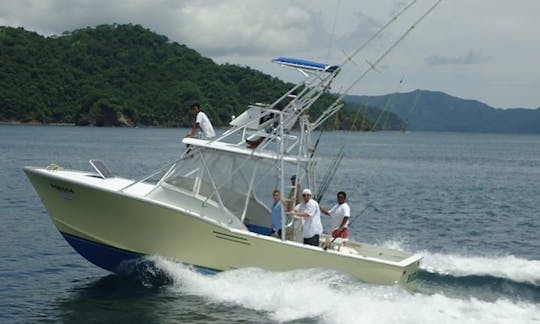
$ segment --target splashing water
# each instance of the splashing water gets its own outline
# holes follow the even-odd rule
[[[421,264],[421,268],[426,271],[443,275],[450,275],[455,277],[476,276],[488,276],[512,280],[512,281],[531,284],[540,287],[540,260],[528,260],[510,255],[488,256],[490,255],[481,256],[452,254],[434,253],[427,251],[419,251],[418,253],[424,257]],[[381,244],[385,247],[400,250],[409,250],[406,243],[401,241],[388,241]]]
[[[485,275],[509,279],[513,281],[529,283],[540,287],[540,261],[522,259],[511,255],[496,257],[471,256],[450,255],[424,252],[423,268],[428,271],[443,274],[449,274],[458,277],[472,275]]]
[[[283,322],[304,319],[327,323],[351,323],[355,322],[378,323],[415,323],[422,322],[453,323],[457,321],[461,323],[522,323],[540,320],[540,307],[532,303],[516,302],[501,298],[489,302],[474,298],[452,298],[440,293],[430,295],[410,292],[399,286],[376,286],[362,283],[351,277],[337,272],[320,269],[312,269],[283,272],[272,272],[254,268],[249,268],[223,272],[213,276],[204,276],[181,264],[158,257],[152,257],[157,266],[174,278],[171,288],[177,293],[202,297],[212,303],[241,307],[265,313],[273,320]]]

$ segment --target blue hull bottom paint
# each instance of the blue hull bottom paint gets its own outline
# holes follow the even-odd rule
[[[90,262],[106,270],[116,273],[123,273],[126,265],[133,262],[142,261],[145,256],[146,255],[138,253],[116,248],[110,246],[97,243],[71,235],[65,233],[61,233],[66,241],[71,245],[73,249]],[[215,269],[194,265],[192,265],[197,272],[207,275],[212,275],[222,270]]]
[[[121,263],[136,260],[142,258],[142,254],[132,252],[97,243],[64,233],[61,233],[67,242],[82,256],[90,262],[106,270],[113,272],[117,272]]]

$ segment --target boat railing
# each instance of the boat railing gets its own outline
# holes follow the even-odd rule
[[[131,187],[137,184],[148,180],[162,173],[166,175],[171,171],[178,162],[184,158],[186,153],[183,153],[181,157],[171,162],[170,162],[156,170],[138,180],[132,182],[119,190],[121,192],[122,192]],[[160,177],[163,178],[164,176]]]

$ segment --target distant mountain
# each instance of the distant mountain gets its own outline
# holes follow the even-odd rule
[[[396,93],[379,96],[347,96],[346,101],[352,103],[358,103],[369,106],[375,106],[385,111],[394,112],[407,122],[407,129],[412,130],[443,131],[470,132],[517,133],[540,133],[540,109],[525,109],[521,108],[511,109],[497,109],[476,100],[469,100],[451,96],[442,92],[421,90],[417,90],[407,93]]]

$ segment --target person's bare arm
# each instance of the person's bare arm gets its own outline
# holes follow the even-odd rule
[[[190,133],[187,134],[186,137],[192,137],[196,135],[198,127],[199,127],[199,124],[197,123],[195,123],[192,128],[190,132]]]
[[[300,217],[311,217],[309,216],[311,215],[306,212],[298,211],[294,211],[294,210],[290,212],[292,215]]]

